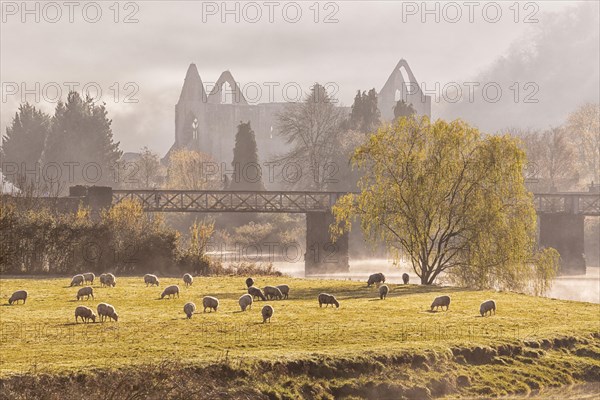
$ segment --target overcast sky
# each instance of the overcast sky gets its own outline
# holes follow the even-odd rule
[[[357,89],[381,88],[401,57],[407,60],[418,80],[433,97],[432,117],[464,118],[487,131],[494,132],[507,127],[544,128],[561,123],[569,112],[585,102],[599,102],[600,70],[599,10],[597,2],[565,2],[549,1],[480,3],[471,9],[460,1],[449,7],[439,1],[426,3],[431,13],[425,14],[421,2],[365,1],[321,2],[316,8],[313,1],[292,3],[275,2],[272,7],[260,1],[248,6],[244,3],[228,2],[227,7],[238,12],[223,14],[222,2],[168,1],[120,2],[117,12],[113,2],[77,3],[71,10],[60,1],[56,9],[34,1],[27,4],[32,14],[25,13],[20,2],[2,2],[2,24],[0,30],[0,74],[2,85],[0,126],[3,134],[24,94],[23,87],[34,92],[39,81],[40,99],[31,92],[24,97],[50,113],[55,106],[56,88],[61,87],[64,100],[70,82],[88,86],[92,95],[99,86],[113,122],[114,135],[124,151],[138,151],[144,144],[164,155],[174,140],[174,110],[188,65],[195,62],[205,84],[215,81],[223,70],[229,69],[238,82],[253,96],[260,86],[265,101],[269,101],[269,86],[274,87],[275,100],[280,101],[295,97],[292,89],[284,99],[282,87],[299,85],[306,90],[314,82],[333,82],[339,89],[337,96],[341,104],[350,105]],[[452,104],[456,87],[464,91],[460,100]],[[468,101],[469,88],[464,82],[471,82],[473,101]],[[501,99],[494,101],[497,86],[502,90]],[[130,98],[138,103],[123,103]],[[501,15],[496,14],[500,3]]]

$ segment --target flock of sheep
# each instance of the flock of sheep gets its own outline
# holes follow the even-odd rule
[[[288,299],[290,287],[285,284],[274,286],[265,286],[262,290],[255,286],[253,278],[246,278],[248,293],[242,295],[238,300],[241,311],[250,310],[255,298],[265,301],[275,299]],[[80,320],[85,323],[90,321],[95,322],[97,317],[102,321],[106,319],[118,321],[118,314],[112,305],[105,303],[101,303],[96,307],[97,314],[89,307],[80,305],[75,308],[75,319],[76,323]],[[390,288],[385,284],[385,277],[383,273],[377,273],[369,276],[367,286],[378,285],[380,298],[385,300]],[[95,276],[92,272],[76,275],[72,278],[70,286],[81,286],[87,283],[93,284]],[[319,306],[340,306],[338,300],[332,294],[320,293],[318,297]],[[216,297],[206,296],[202,299],[203,311],[217,312],[219,301]],[[448,310],[451,300],[449,296],[444,295],[435,298],[431,305],[431,310],[442,308]],[[487,300],[480,304],[480,313],[482,317],[496,312],[496,304],[494,300]],[[116,277],[110,273],[105,273],[100,275],[99,279],[101,286],[116,287]],[[161,299],[179,297],[179,286],[172,285],[165,288],[160,297]],[[76,296],[76,300],[94,298],[93,287],[86,286],[79,289]],[[28,295],[25,290],[17,290],[8,300],[11,305],[21,300],[24,305]],[[269,322],[274,313],[274,308],[270,305],[265,305],[261,311],[263,322]],[[157,276],[152,274],[146,274],[143,279],[146,286],[159,286],[159,280]],[[184,305],[183,311],[189,320],[196,311],[196,306],[193,302],[189,302]],[[193,276],[187,273],[182,276],[185,286],[193,285]],[[409,280],[408,274],[404,273],[402,277],[404,284],[408,284]]]

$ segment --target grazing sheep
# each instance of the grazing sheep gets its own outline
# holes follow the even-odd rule
[[[404,284],[408,284],[409,282],[409,275],[407,273],[403,273],[402,278]]]
[[[94,298],[93,289],[92,287],[88,286],[79,289],[77,295],[77,300],[79,300],[85,296],[87,301],[91,295],[92,299]]]
[[[254,297],[252,298],[256,298],[257,297],[264,301],[266,300],[266,298],[262,291],[259,288],[252,286],[248,288],[248,293]]]
[[[219,301],[217,298],[209,296],[205,296],[203,299],[203,303],[204,311],[205,313],[207,308],[211,310],[212,313],[213,308],[216,313],[219,305]]]
[[[83,274],[85,282],[85,283],[90,282],[88,283],[93,284],[93,282],[95,279],[95,274],[91,272],[88,272]]]
[[[385,299],[389,291],[389,287],[386,285],[381,285],[379,289],[380,298],[381,300]]]
[[[496,312],[496,304],[494,300],[488,300],[481,303],[480,308],[480,313],[482,317],[489,312],[490,316],[491,315],[493,310],[494,315]]]
[[[70,284],[70,287],[75,286],[79,286],[83,285],[85,280],[83,275],[82,274],[78,274],[78,275],[73,276],[72,280]]]
[[[187,273],[183,275],[183,280],[186,286],[188,286],[192,285],[193,281],[193,278],[191,274]]]
[[[107,274],[105,273],[104,273],[99,276],[99,280],[101,285],[101,287],[103,287],[107,285],[107,281],[106,278]]]
[[[168,296],[168,298],[171,298],[171,296],[175,297],[176,294],[178,299],[179,297],[179,287],[176,285],[172,285],[165,288],[161,295],[161,299],[162,299],[166,296]]]
[[[334,305],[338,308],[339,308],[339,303],[336,298],[332,295],[326,293],[322,293],[318,295],[319,306],[322,307],[322,304],[326,304],[326,308],[329,304]]]
[[[263,288],[263,292],[267,299],[271,299],[276,298],[280,300],[284,297],[281,291],[277,287],[271,286],[267,286]]]
[[[28,295],[27,291],[23,290],[19,290],[14,292],[11,296],[8,301],[10,305],[20,300],[22,300],[24,305],[25,303]]]
[[[149,284],[151,286],[157,285],[155,286],[159,286],[159,281],[156,275],[150,274],[145,274],[144,277],[144,281],[146,285],[147,288]]]
[[[262,309],[261,313],[263,318],[263,323],[264,323],[268,320],[270,324],[270,320],[274,313],[274,311],[273,307],[269,305],[265,305]]]
[[[91,308],[84,306],[78,306],[75,310],[75,315],[76,323],[78,322],[78,318],[82,318],[80,319],[85,323],[86,323],[91,319],[94,323],[96,319],[96,315]]]
[[[442,296],[440,296],[435,298],[431,305],[431,310],[432,312],[435,306],[436,310],[440,307],[442,307],[442,310],[445,305],[446,309],[447,310],[448,310],[450,303],[450,297],[446,295]]]
[[[106,318],[113,319],[114,321],[118,321],[118,315],[115,310],[113,306],[106,303],[100,303],[97,307],[97,312],[100,317],[101,323]]]
[[[247,307],[248,308],[252,308],[251,307],[253,303],[253,297],[249,294],[243,294],[239,299],[239,304],[241,308],[241,311],[245,311]]]
[[[383,273],[377,273],[369,276],[367,284],[368,288],[369,287],[374,284],[376,284],[378,285],[382,283],[385,283],[385,277]]]
[[[189,302],[185,304],[183,309],[188,319],[192,319],[191,318],[196,309],[196,307],[194,303],[193,302]]]
[[[116,287],[116,276],[111,273],[107,273],[105,279],[107,287],[108,286]]]
[[[278,285],[277,287],[281,292],[283,296],[284,299],[288,299],[289,293],[289,286],[286,284],[281,284],[283,285]]]

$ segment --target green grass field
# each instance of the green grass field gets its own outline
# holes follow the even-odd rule
[[[256,279],[258,287],[287,283],[291,287],[289,300],[255,301],[251,310],[240,312],[238,297],[246,293],[243,277],[197,277],[191,287],[186,288],[179,278],[162,278],[160,287],[146,287],[141,277],[120,277],[115,288],[102,288],[95,282],[95,300],[76,301],[77,287],[68,287],[70,279],[0,279],[0,312],[2,355],[0,374],[31,372],[52,372],[117,367],[135,364],[148,364],[168,360],[184,363],[211,363],[225,358],[251,360],[271,359],[290,360],[321,355],[352,357],[367,354],[390,354],[401,351],[447,350],[452,347],[495,346],[506,343],[564,336],[586,336],[599,331],[600,305],[532,297],[518,294],[460,290],[455,288],[431,288],[414,285],[389,285],[391,290],[386,300],[379,300],[377,287],[367,288],[364,282],[261,277]],[[74,310],[77,305],[87,305],[94,309],[100,301],[114,305],[119,315],[119,322],[75,323]],[[430,312],[429,306],[433,298],[443,293],[452,297],[450,311]],[[489,298],[495,299],[498,306],[497,315],[481,318],[478,312],[480,302]],[[318,308],[317,295],[322,292],[334,294],[340,302],[340,308]],[[14,290],[27,289],[29,297],[25,305],[8,305],[7,299]],[[220,301],[219,312],[202,312],[202,298],[206,295],[216,296]],[[179,299],[158,299],[162,290],[169,284],[179,284],[181,292]],[[263,304],[270,304],[276,309],[271,323],[263,324],[260,312]],[[182,305],[192,300],[199,309],[190,321],[185,318]]]

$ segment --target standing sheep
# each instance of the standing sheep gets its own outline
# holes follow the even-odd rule
[[[161,299],[162,299],[166,296],[168,296],[168,298],[171,298],[171,296],[175,297],[176,294],[178,299],[179,297],[179,287],[176,285],[172,285],[165,288],[161,295]]]
[[[185,286],[189,286],[192,285],[193,281],[193,278],[191,274],[187,273],[183,275],[183,279]]]
[[[85,280],[83,275],[82,274],[78,274],[78,275],[73,276],[72,280],[70,284],[70,287],[83,285]]]
[[[447,310],[448,310],[450,303],[450,297],[446,295],[442,296],[440,296],[435,298],[431,305],[431,310],[432,312],[435,306],[436,310],[440,307],[442,307],[442,310],[445,305],[446,309]]]
[[[257,297],[264,301],[266,301],[266,298],[262,291],[259,288],[252,286],[248,288],[248,293],[254,297],[252,298],[256,298]]]
[[[89,300],[90,295],[94,300],[93,288],[89,286],[87,286],[79,289],[76,297],[78,301],[85,296],[87,301],[88,300]]]
[[[379,289],[380,298],[381,300],[385,299],[389,291],[389,287],[386,285],[381,285]]]
[[[20,300],[22,300],[24,305],[25,303],[28,295],[27,291],[23,290],[19,290],[14,292],[11,296],[8,301],[10,305]]]
[[[219,301],[217,298],[209,296],[205,296],[203,299],[203,303],[204,311],[205,313],[207,308],[211,310],[210,311],[211,313],[213,309],[216,313],[219,305]]]
[[[108,286],[116,287],[116,276],[111,273],[107,273],[105,279],[107,287]]]
[[[245,282],[248,288],[249,288],[254,285],[254,281],[253,278],[249,277],[248,277]]]
[[[85,282],[86,283],[94,284],[93,283],[93,282],[95,279],[95,274],[91,272],[88,272],[83,274]]]
[[[494,300],[488,300],[481,303],[480,308],[480,313],[482,317],[486,315],[489,311],[490,316],[491,315],[493,310],[494,315],[496,312],[496,304]]]
[[[85,323],[86,323],[91,319],[94,323],[96,319],[96,315],[91,308],[84,306],[78,306],[75,310],[75,315],[76,323],[78,322],[78,318],[82,318],[80,319]]]
[[[192,319],[191,318],[196,309],[196,307],[194,303],[193,302],[189,302],[185,304],[183,309],[188,319]]]
[[[277,287],[281,292],[283,294],[283,298],[286,299],[288,299],[289,293],[289,286],[286,284],[281,284],[283,285],[278,285]]]
[[[117,314],[115,309],[112,305],[105,303],[100,303],[97,307],[97,311],[101,322],[105,320],[105,318],[109,318],[109,320],[113,319],[116,323],[118,320],[118,314]]]
[[[267,286],[263,288],[263,292],[267,299],[271,299],[276,298],[280,300],[284,297],[281,291],[277,287],[271,286]]]
[[[383,273],[377,273],[369,276],[367,284],[368,288],[369,287],[374,284],[376,284],[378,285],[382,283],[385,283],[385,277]]]
[[[336,298],[332,295],[326,293],[322,293],[318,295],[319,306],[322,307],[322,304],[326,304],[326,308],[329,304],[334,305],[338,308],[339,308],[339,303]]]
[[[145,274],[144,277],[144,281],[146,285],[147,288],[149,284],[151,286],[157,285],[155,286],[159,286],[159,281],[157,276],[152,274]]]
[[[243,294],[239,299],[239,304],[241,308],[241,311],[245,311],[247,307],[248,308],[252,308],[251,307],[253,303],[253,297],[249,294]]]
[[[409,282],[409,275],[407,273],[403,273],[402,275],[402,279],[404,284],[408,284]]]
[[[270,324],[270,320],[274,313],[274,311],[273,307],[269,305],[265,305],[262,309],[261,313],[263,318],[263,323],[264,323],[268,320]]]
[[[106,278],[107,274],[105,273],[104,273],[99,276],[99,280],[101,285],[101,287],[103,287],[107,285],[107,281]]]

